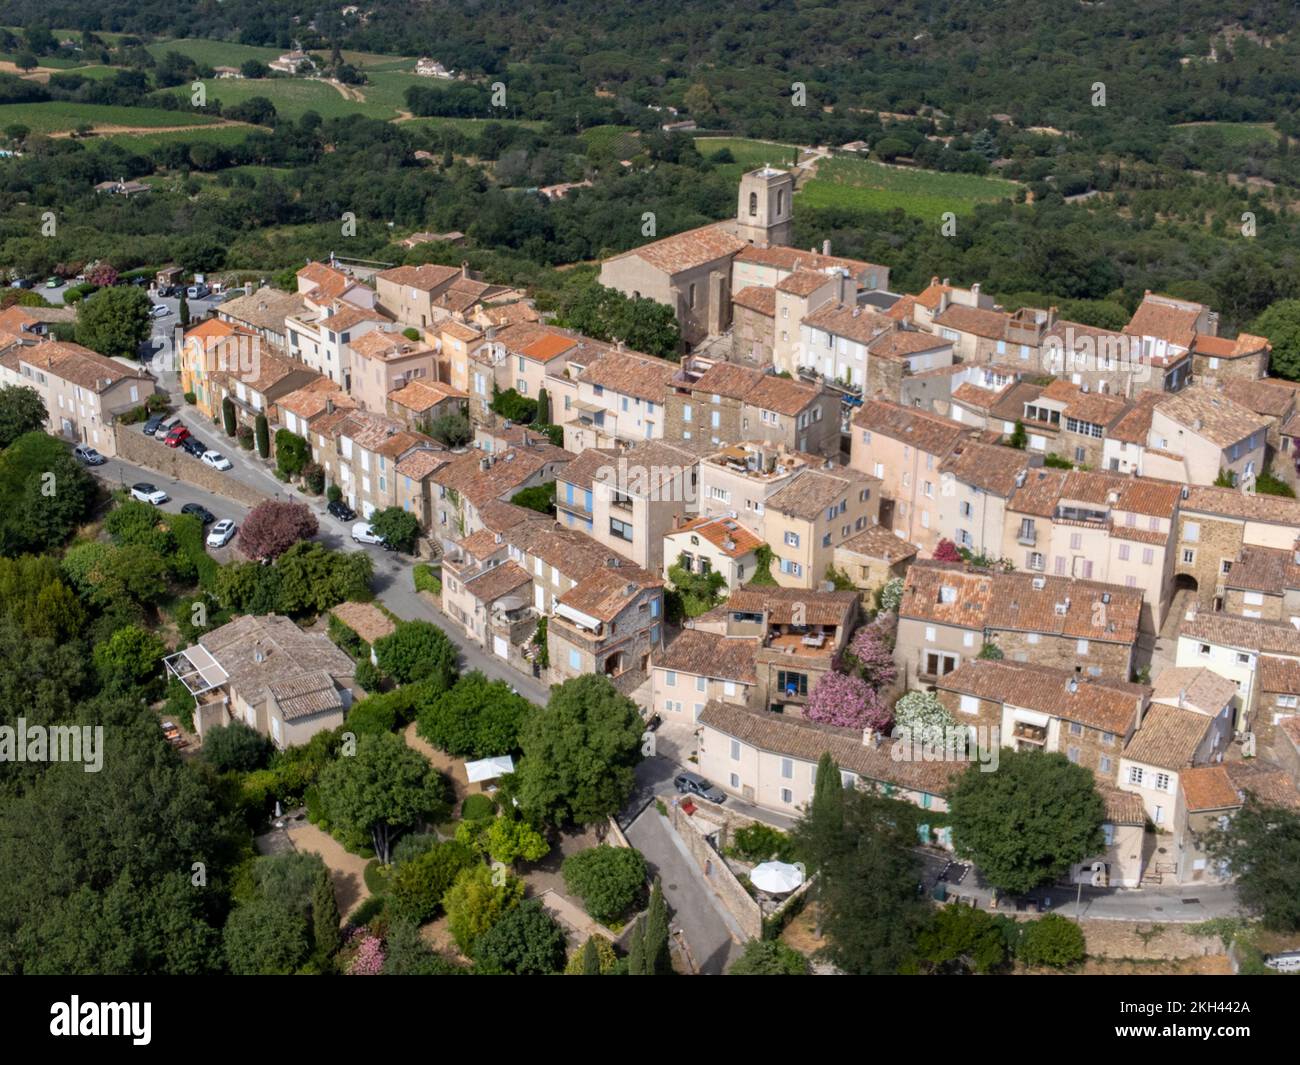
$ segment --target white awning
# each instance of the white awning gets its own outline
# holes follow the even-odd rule
[[[465,767],[469,783],[478,783],[495,779],[515,771],[512,756],[505,755],[467,762]]]
[[[594,631],[598,629],[601,623],[599,619],[595,618],[564,603],[556,603],[555,612],[556,614],[567,619],[584,628]]]

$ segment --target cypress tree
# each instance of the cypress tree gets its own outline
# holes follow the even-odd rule
[[[228,395],[222,401],[221,407],[224,431],[229,436],[234,437],[236,430],[236,414],[233,402]]]
[[[582,952],[582,974],[586,976],[601,976],[600,960],[594,936],[591,936],[585,943]]]
[[[665,975],[670,969],[668,943],[669,929],[667,908],[663,893],[660,878],[655,878],[646,917],[643,945],[645,971],[647,975]]]
[[[187,300],[185,291],[183,289],[179,297],[178,317],[179,323],[183,329],[188,326],[190,322],[190,311]]]
[[[263,459],[269,458],[269,426],[265,415],[258,414],[255,421],[255,433],[256,445],[259,456]]]
[[[549,394],[544,387],[539,392],[538,399],[537,424],[546,425],[551,424],[551,411]]]
[[[331,957],[341,946],[340,916],[329,875],[325,873],[318,881],[313,891],[311,908],[313,935],[317,952],[323,957]]]
[[[644,940],[644,918],[638,918],[631,935],[629,945],[629,956],[628,975],[646,975]]]

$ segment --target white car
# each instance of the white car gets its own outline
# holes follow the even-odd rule
[[[230,460],[220,453],[214,450],[210,450],[203,453],[200,460],[205,464],[217,470],[222,471],[230,470],[232,467]]]
[[[160,304],[154,304],[151,310],[151,316],[156,319],[169,316],[172,312],[166,305]]]
[[[131,496],[138,501],[147,502],[156,506],[167,502],[169,498],[167,494],[150,483],[141,482],[133,485],[130,490]]]
[[[385,543],[384,539],[376,533],[371,525],[365,522],[357,522],[352,527],[352,539],[359,543],[375,545],[381,545]]]
[[[222,519],[213,526],[206,539],[207,547],[223,547],[232,539],[236,531],[236,523],[230,519]]]

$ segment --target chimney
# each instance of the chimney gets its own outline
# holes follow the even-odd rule
[[[485,471],[489,470],[491,463],[491,457],[485,456],[479,460],[480,471]]]
[[[461,268],[461,273],[463,278],[468,279],[469,277],[469,265],[467,261],[462,261]]]
[[[863,728],[862,741],[864,747],[868,747],[873,745],[874,730],[869,727]]]
[[[939,299],[939,303],[936,311],[936,315],[942,315],[948,308],[950,300],[950,292],[945,288],[940,294]],[[946,279],[944,284],[947,284]]]
[[[831,239],[824,239],[822,245],[822,255],[830,257],[831,253]]]
[[[335,412],[335,404],[333,398],[327,398],[326,403],[326,413],[331,414]]]

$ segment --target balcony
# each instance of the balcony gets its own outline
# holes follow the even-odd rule
[[[1017,541],[1021,546],[1032,547],[1036,545],[1036,527],[1032,525],[1022,525],[1017,536]]]
[[[1016,722],[1013,729],[1013,736],[1018,744],[1023,743],[1039,748],[1044,748],[1047,741],[1047,728],[1023,722]]]

